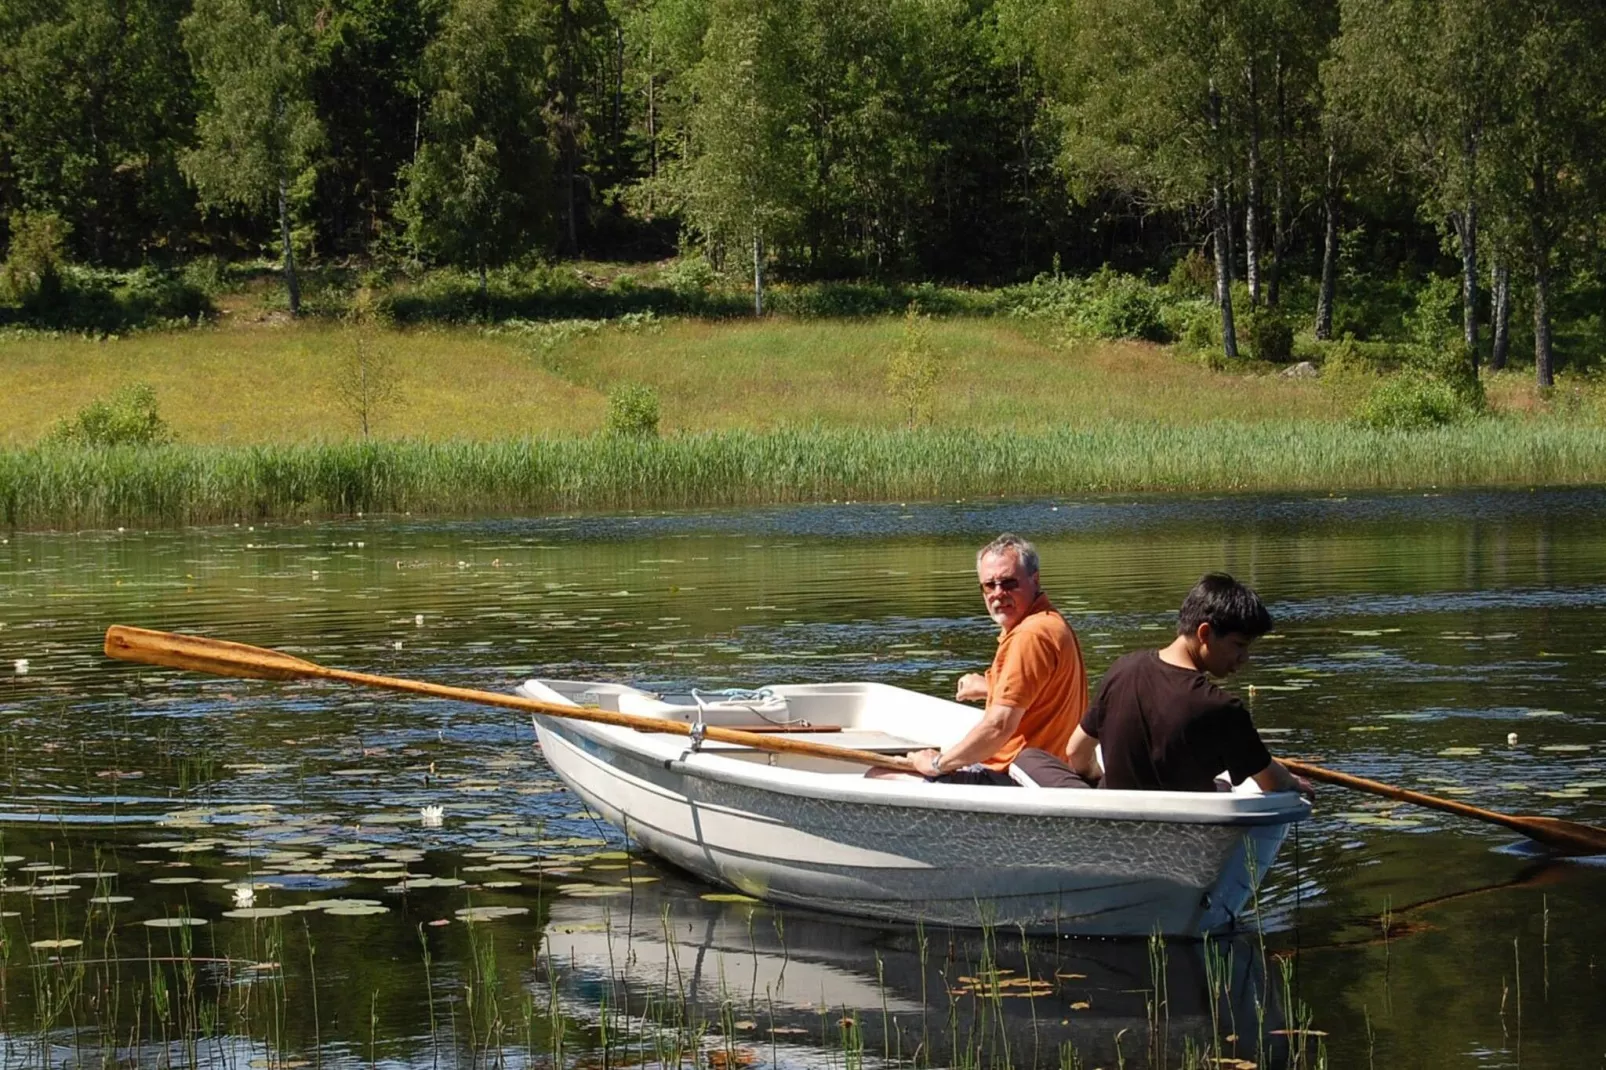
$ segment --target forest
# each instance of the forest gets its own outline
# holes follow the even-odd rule
[[[1532,359],[1537,385],[1550,386],[1559,362],[1586,368],[1599,359],[1606,288],[1606,7],[1593,0],[4,0],[0,8],[0,320],[45,325],[73,290],[109,278],[153,289],[241,259],[267,258],[282,272],[292,316],[306,271],[334,267],[397,277],[451,270],[486,294],[496,273],[583,260],[665,260],[739,280],[761,312],[769,283],[843,280],[987,287],[1108,269],[1156,282],[1190,280],[1214,296],[1210,343],[1235,359],[1243,324],[1285,310],[1318,340],[1367,335],[1371,304],[1436,292],[1464,360],[1494,368]]]

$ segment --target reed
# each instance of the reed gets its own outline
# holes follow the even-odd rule
[[[981,496],[1051,496],[1098,492],[1264,490],[1324,491],[1480,485],[1568,485],[1606,481],[1606,428],[1575,424],[1487,420],[1421,433],[1376,432],[1319,423],[1229,424],[1189,427],[1120,423],[1028,433],[952,430],[719,432],[648,439],[607,436],[467,442],[342,443],[248,447],[177,446],[106,449],[43,445],[0,451],[0,520],[15,529],[177,524],[383,512],[424,514],[531,513],[858,500],[904,501]]]

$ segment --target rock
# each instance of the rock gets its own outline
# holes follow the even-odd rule
[[[1279,374],[1283,377],[1288,378],[1307,379],[1319,377],[1320,372],[1316,365],[1309,361],[1302,361],[1287,368]]]

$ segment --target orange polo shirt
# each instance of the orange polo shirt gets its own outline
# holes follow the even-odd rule
[[[997,653],[986,675],[988,686],[987,707],[1006,705],[1026,710],[1015,731],[992,757],[980,763],[990,769],[1004,771],[1024,747],[1040,748],[1058,757],[1065,756],[1072,731],[1080,722],[1088,703],[1087,683],[1081,652],[1073,630],[1044,594],[1040,594],[1020,623],[999,637]]]

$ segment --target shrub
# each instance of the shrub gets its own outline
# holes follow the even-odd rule
[[[1181,297],[1209,297],[1213,295],[1215,284],[1215,266],[1199,249],[1194,249],[1174,263],[1167,281],[1167,286],[1174,295]]]
[[[370,438],[373,426],[384,412],[403,404],[402,375],[399,362],[381,327],[385,325],[385,312],[370,288],[362,287],[356,293],[347,312],[336,361],[332,367],[329,385],[340,407],[352,416],[364,440]]]
[[[1417,292],[1415,306],[1405,318],[1409,335],[1418,345],[1435,350],[1441,350],[1459,341],[1462,313],[1460,280],[1456,278],[1433,277]]]
[[[1362,403],[1354,418],[1361,425],[1375,430],[1416,431],[1462,422],[1475,414],[1449,384],[1414,371],[1407,371],[1384,379],[1376,385]]]
[[[70,295],[75,299],[71,315],[75,326],[107,330],[146,325],[172,325],[176,320],[197,323],[213,314],[214,307],[206,291],[197,287],[186,275],[177,275],[144,266],[131,274],[123,285],[107,294],[115,304],[99,321],[85,310],[95,306],[91,287],[74,284]]]
[[[223,259],[215,255],[204,255],[185,265],[181,273],[181,278],[186,285],[201,294],[211,297],[217,296],[227,289],[227,265]]]
[[[660,277],[662,283],[678,294],[685,296],[705,293],[719,278],[706,257],[698,253],[679,258],[661,272]]]
[[[658,396],[651,387],[639,384],[625,384],[609,392],[605,426],[607,433],[615,435],[642,438],[656,437],[659,432],[660,408]]]
[[[888,391],[894,402],[903,411],[910,427],[930,424],[934,417],[938,383],[942,369],[942,356],[931,341],[929,317],[919,312],[916,305],[911,304],[906,312],[903,330],[899,345],[888,362],[886,377]]]
[[[1184,349],[1199,354],[1221,350],[1222,343],[1220,311],[1213,303],[1196,301],[1179,307],[1179,311],[1173,317],[1172,329]]]
[[[65,242],[69,227],[55,213],[14,213],[10,218],[10,245],[6,260],[0,267],[0,297],[22,307],[26,318],[34,319],[53,311],[61,303],[64,271],[66,267]]]
[[[172,440],[171,432],[158,412],[154,390],[149,384],[135,383],[124,387],[108,399],[97,399],[78,411],[72,418],[60,421],[47,437],[50,441],[95,447],[162,445]]]
[[[1096,337],[1108,339],[1140,339],[1162,342],[1169,339],[1161,314],[1161,302],[1153,287],[1141,280],[1130,276],[1101,273],[1094,280],[1099,284],[1098,291],[1080,310],[1077,319],[1086,332]]]
[[[1294,332],[1290,323],[1279,311],[1262,306],[1252,309],[1247,319],[1248,337],[1251,353],[1256,359],[1274,363],[1289,363],[1293,355]]]
[[[1483,384],[1478,375],[1474,354],[1464,346],[1459,338],[1454,338],[1447,344],[1436,347],[1416,347],[1408,356],[1407,367],[1450,388],[1462,404],[1475,413],[1485,411],[1486,397]]]

